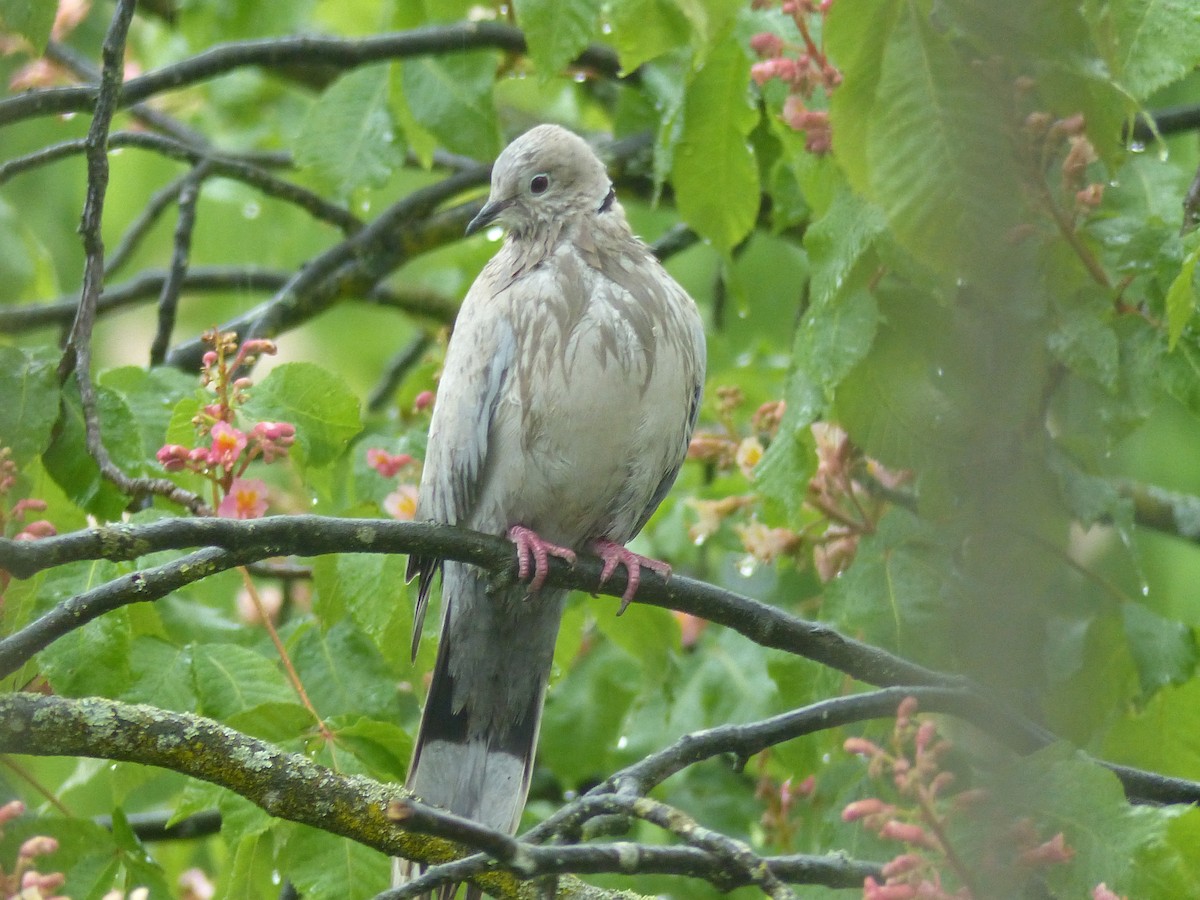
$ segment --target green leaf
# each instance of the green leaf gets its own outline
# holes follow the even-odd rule
[[[391,666],[406,666],[409,662],[409,649],[412,626],[412,608],[404,581],[407,558],[398,555],[384,554],[338,554],[319,557],[314,564],[314,586],[317,592],[313,611],[325,622],[336,622],[347,613],[372,641]]]
[[[1095,10],[1091,11],[1092,21],[1104,22],[1104,35],[1114,40],[1114,67],[1117,81],[1136,98],[1144,99],[1156,90],[1178,80],[1200,64],[1200,8],[1190,0],[1115,0],[1105,4],[1107,14],[1095,18]]]
[[[143,449],[152,456],[160,446],[168,442],[167,434],[171,427],[177,405],[186,399],[194,398],[197,386],[197,378],[173,368],[161,367],[148,370],[133,365],[104,372],[98,380],[101,385],[117,392],[124,398],[137,423]],[[189,420],[196,412],[194,405],[188,421],[189,437],[195,437]]]
[[[705,643],[703,652],[690,655],[685,662],[684,680],[673,700],[667,728],[669,733],[679,735],[704,728],[752,721],[766,717],[777,711],[778,692],[768,671],[766,654],[733,631],[723,629],[718,632],[715,640]]]
[[[743,0],[675,0],[680,11],[690,24],[693,32],[692,45],[698,54],[698,61],[702,64],[710,51],[736,42],[727,32],[737,14],[745,5]]]
[[[1200,732],[1200,681],[1192,679],[1182,685],[1163,687],[1139,707],[1124,706],[1122,714],[1105,737],[1102,757],[1117,763],[1145,768],[1163,775],[1193,779],[1200,778],[1200,747],[1195,738]]]
[[[880,210],[852,192],[840,179],[830,206],[822,216],[812,223],[805,233],[804,242],[812,268],[811,294],[814,301],[819,303],[829,299],[842,288],[854,269],[886,231],[886,222]]]
[[[131,685],[131,629],[129,623],[129,609],[125,608],[100,617],[58,639],[39,654],[38,659],[45,675],[56,693],[65,696],[120,696]],[[102,575],[95,580],[100,583],[109,579]],[[111,568],[111,563],[101,567]]]
[[[339,194],[345,195],[363,186],[378,187],[385,183],[395,169],[403,163],[403,148],[397,143],[396,132],[389,110],[389,68],[385,65],[370,65],[350,72],[333,83],[312,106],[293,142],[296,159],[301,166],[310,167]]]
[[[1168,348],[1174,350],[1186,326],[1195,313],[1197,302],[1195,281],[1197,260],[1200,259],[1200,245],[1187,255],[1178,274],[1172,282],[1166,297],[1166,305],[1168,321]]]
[[[289,642],[288,650],[315,707],[322,716],[356,714],[387,721],[396,720],[399,715],[395,677],[372,644],[348,621],[339,621],[326,630],[310,625],[301,629]]]
[[[20,466],[43,451],[49,445],[51,432],[59,411],[59,392],[56,372],[57,356],[50,348],[41,347],[26,349],[0,345],[0,395],[4,400],[0,405],[0,448],[10,447],[13,461]]]
[[[21,35],[29,41],[38,56],[43,53],[49,40],[57,8],[56,4],[43,0],[0,0],[0,30]]]
[[[297,697],[279,670],[277,663],[249,649],[237,645],[212,643],[194,647],[192,671],[202,714],[221,720],[265,703],[295,703]]]
[[[348,725],[331,718],[326,724],[333,730],[338,746],[349,749],[364,766],[364,771],[375,778],[388,781],[402,781],[407,773],[413,750],[413,740],[409,733],[395,724],[361,717],[356,717]]]
[[[438,138],[447,149],[481,160],[490,160],[498,154],[500,147],[500,131],[492,94],[496,70],[496,56],[489,52],[467,52],[438,57],[422,57],[401,62],[405,100],[414,120]]]
[[[1110,391],[1115,391],[1119,374],[1119,344],[1116,334],[1095,308],[1084,308],[1072,306],[1061,311],[1058,327],[1048,335],[1048,347],[1068,368],[1094,381]]]
[[[218,896],[224,898],[249,897],[263,896],[267,885],[271,885],[275,871],[272,839],[268,835],[251,834],[232,841],[230,862],[219,870],[219,879],[217,883]]]
[[[192,662],[190,649],[177,647],[165,641],[149,636],[139,636],[134,639],[130,647],[130,666],[131,684],[119,698],[128,702],[151,704],[163,709],[184,712],[195,711],[197,700],[190,675]]]
[[[352,886],[354,896],[372,897],[389,885],[391,864],[386,856],[355,841],[305,826],[295,825],[279,831],[285,835],[276,857],[278,869],[287,873],[289,879],[307,900],[343,900]]]
[[[1140,603],[1130,602],[1121,606],[1129,647],[1137,668],[1143,696],[1147,697],[1166,685],[1184,683],[1194,675],[1199,655],[1195,635],[1190,627],[1181,622],[1169,620]]]
[[[73,381],[64,389],[60,429],[43,457],[46,470],[72,501],[98,518],[108,520],[119,519],[129,500],[103,477],[98,466],[87,451],[85,424],[77,384]],[[143,472],[144,453],[135,417],[119,393],[99,385],[96,390],[97,409],[102,441],[113,463],[132,478]]]
[[[609,17],[612,28],[612,39],[616,47],[623,71],[630,72],[647,62],[689,43],[691,29],[679,6],[669,0],[623,0],[610,6]]]
[[[946,634],[945,610],[941,599],[946,573],[952,569],[951,561],[942,550],[932,529],[907,510],[897,507],[884,514],[876,531],[861,540],[853,563],[843,575],[828,585],[826,612],[836,627],[872,643],[929,664],[945,663],[944,641],[935,636]]]
[[[319,468],[333,462],[348,446],[350,441],[361,429],[359,400],[340,377],[313,363],[295,362],[281,365],[273,369],[260,384],[255,385],[243,411],[249,417],[256,420],[289,422],[296,427],[296,443],[302,463]]]
[[[513,7],[518,24],[525,32],[530,55],[544,80],[556,75],[584,49],[597,31],[601,0],[576,0],[566,3],[555,0],[514,0]]]
[[[717,46],[689,84],[685,97],[682,134],[674,155],[672,178],[680,213],[685,222],[708,240],[722,253],[729,253],[754,227],[760,204],[759,174],[753,150],[747,137],[759,119],[748,89],[749,59],[735,41],[728,40]]]
[[[538,750],[539,755],[570,788],[578,787],[590,779],[603,776],[611,768],[609,760],[618,743],[625,716],[637,691],[628,672],[637,666],[627,654],[611,642],[603,641],[593,646],[564,678],[554,683],[548,693]]]
[[[1019,181],[1007,126],[1011,114],[993,83],[985,77],[972,54],[961,54],[948,36],[935,28],[920,4],[851,0],[837,4],[828,19],[826,35],[831,54],[841,65],[845,81],[830,98],[834,148],[853,186],[882,208],[899,239],[923,261],[942,272],[997,277],[1005,255],[995,252],[1006,232],[1021,220],[1020,194],[1012,188]],[[863,30],[861,23],[869,19],[873,27]]]

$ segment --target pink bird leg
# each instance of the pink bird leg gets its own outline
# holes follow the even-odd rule
[[[666,579],[670,577],[672,571],[669,564],[634,553],[622,545],[604,538],[592,542],[592,549],[605,561],[599,582],[603,585],[615,571],[618,565],[624,565],[627,571],[627,586],[621,598],[622,602],[617,614],[621,616],[635,596],[640,583],[640,571],[643,566],[650,569]]]
[[[548,574],[548,557],[553,556],[560,558],[573,565],[576,560],[576,553],[570,549],[546,541],[531,529],[515,524],[507,532],[508,537],[516,546],[518,558],[518,577],[523,581],[529,578],[531,557],[533,562],[533,577],[529,584],[530,593],[535,594],[542,588]]]

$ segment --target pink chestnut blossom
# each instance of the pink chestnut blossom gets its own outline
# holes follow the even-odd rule
[[[242,519],[250,519],[262,517],[268,508],[266,483],[258,479],[248,479],[240,478],[233,481],[227,493],[218,506],[217,513],[219,517]]]

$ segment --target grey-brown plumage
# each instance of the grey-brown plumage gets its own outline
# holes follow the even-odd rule
[[[604,555],[609,568],[626,564],[632,583],[643,559],[622,549],[659,505],[681,466],[696,418],[705,367],[703,327],[694,303],[630,230],[603,165],[583,140],[558,126],[542,125],[508,145],[493,168],[490,198],[467,232],[495,222],[507,227],[507,239],[471,287],[456,321],[434,410],[416,517],[511,537],[532,557],[589,548]],[[527,795],[532,761],[565,591],[540,588],[545,563],[534,565],[532,589],[523,587],[489,591],[483,572],[448,561],[443,566],[443,621],[438,656],[407,783],[420,798],[503,831],[515,832]],[[414,654],[438,560],[412,558],[408,576],[420,575],[414,634]]]

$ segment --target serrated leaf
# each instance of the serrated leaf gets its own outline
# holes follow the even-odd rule
[[[687,657],[683,681],[673,701],[667,728],[668,732],[678,735],[713,726],[747,722],[763,718],[776,711],[777,689],[767,670],[766,655],[757,647],[730,630],[721,630],[715,641],[706,643],[704,652]]]
[[[1191,0],[1114,0],[1106,4],[1109,22],[1105,33],[1115,38],[1115,73],[1118,80],[1135,98],[1144,99],[1156,90],[1180,79],[1200,63],[1200,8]]]
[[[1059,325],[1047,338],[1048,347],[1067,367],[1083,376],[1091,379],[1111,391],[1116,389],[1119,372],[1119,343],[1115,333],[1093,309],[1069,308],[1061,312]]]
[[[339,194],[345,195],[362,186],[377,187],[385,183],[395,169],[403,163],[403,148],[399,145],[391,118],[388,97],[390,83],[388,66],[372,64],[353,71],[336,80],[314,103],[293,143],[296,160],[301,166],[310,167]]]
[[[587,652],[567,676],[554,684],[548,694],[539,742],[538,752],[567,786],[575,787],[610,770],[609,759],[618,742],[625,716],[637,691],[629,674],[637,665],[627,654],[609,642],[601,642]]]
[[[1200,776],[1200,747],[1195,738],[1200,732],[1200,681],[1193,679],[1181,685],[1163,687],[1142,705],[1125,709],[1105,737],[1102,758],[1122,764],[1146,768],[1162,775],[1194,779]]]
[[[242,837],[233,842],[231,861],[220,869],[217,886],[219,898],[259,897],[267,884],[271,884],[274,868],[273,842],[269,836],[255,834]]]
[[[740,0],[675,0],[680,11],[690,24],[693,32],[692,45],[698,53],[698,62],[704,62],[710,50],[714,50],[724,44],[737,43],[731,39],[726,30],[730,25],[737,14],[746,5]]]
[[[880,521],[875,533],[862,538],[850,569],[828,585],[829,611],[835,626],[846,632],[861,635],[864,640],[929,664],[944,662],[935,648],[944,648],[945,642],[935,636],[945,635],[945,615],[941,597],[946,574],[952,567],[927,525],[907,510],[893,507]]]
[[[674,155],[672,180],[681,217],[723,253],[729,253],[754,227],[760,204],[760,190],[758,169],[748,135],[758,120],[758,112],[751,102],[748,88],[749,60],[737,42],[729,39],[716,47],[689,84],[685,95],[682,134]]]
[[[173,422],[177,405],[185,399],[194,397],[197,385],[195,377],[173,368],[161,367],[148,370],[133,365],[104,372],[98,380],[100,384],[119,393],[125,400],[137,423],[144,450],[152,455],[159,447],[168,442],[166,436]]]
[[[37,868],[43,872],[63,872],[67,877],[66,889],[74,897],[101,897],[111,890],[120,864],[120,852],[110,831],[84,817],[65,818],[51,814],[24,816],[6,823],[0,839],[0,852],[4,859],[17,860],[21,844],[39,834],[57,839],[58,846],[54,852],[37,857]]]
[[[408,665],[412,625],[412,608],[404,581],[406,557],[388,554],[338,554],[321,557],[314,563],[314,583],[317,593],[314,611],[326,623],[335,622],[348,613],[391,665]]]
[[[1186,326],[1195,313],[1197,302],[1195,282],[1197,261],[1200,257],[1200,246],[1187,255],[1178,274],[1172,282],[1166,297],[1166,305],[1168,321],[1168,349],[1174,350]]]
[[[77,386],[73,380],[64,390],[59,430],[50,446],[42,456],[46,470],[72,501],[101,520],[118,519],[129,500],[103,477],[98,466],[87,451],[85,424]],[[98,385],[96,391],[97,411],[103,443],[113,463],[128,475],[134,478],[142,472],[144,455],[135,417],[119,393]]]
[[[566,3],[555,0],[514,0],[513,7],[518,24],[525,32],[529,53],[543,78],[549,78],[557,74],[586,47],[595,34],[599,23],[600,0],[576,0]]]
[[[481,160],[491,160],[499,153],[500,131],[492,94],[496,68],[496,56],[489,52],[468,52],[437,57],[432,56],[405,60],[401,63],[405,99],[415,121],[438,138],[447,149]]]
[[[51,432],[59,412],[59,394],[55,354],[48,348],[23,349],[16,347],[0,346],[0,397],[5,398],[0,405],[0,448],[11,448],[13,461],[20,466],[43,451],[49,445]]]
[[[154,637],[140,636],[134,639],[130,649],[131,684],[119,698],[128,702],[150,704],[166,710],[189,712],[196,708],[196,696],[192,687],[191,670],[191,653],[189,648],[180,648]]]
[[[247,648],[232,644],[200,644],[194,648],[192,670],[201,713],[212,718],[222,720],[265,703],[295,703],[296,696],[279,670],[277,663]]]
[[[310,711],[296,699],[291,702],[268,702],[258,704],[228,716],[224,721],[229,727],[261,739],[281,744],[291,741],[315,728],[316,722]]]
[[[96,619],[60,638],[40,653],[38,659],[45,675],[56,693],[65,696],[118,696],[128,688],[131,682],[130,656],[131,638],[127,609],[121,609]],[[108,579],[98,578],[97,583]]]
[[[844,183],[840,183],[828,210],[805,231],[804,242],[812,269],[811,295],[814,302],[823,302],[841,289],[855,267],[886,229],[886,222],[880,210],[850,191]]]
[[[57,8],[54,3],[31,0],[0,0],[0,31],[18,34],[27,39],[39,56],[44,52],[52,30]]]
[[[1166,619],[1143,604],[1132,602],[1121,605],[1121,609],[1130,650],[1137,668],[1143,696],[1147,697],[1166,685],[1184,683],[1195,674],[1198,657],[1196,638],[1191,628],[1181,622]]]
[[[990,275],[1004,255],[995,253],[1006,231],[1019,222],[1020,206],[1015,160],[1007,130],[1007,110],[993,85],[977,68],[971,55],[962,53],[915,4],[853,0],[836,6],[827,23],[826,36],[831,53],[841,66],[845,80],[830,99],[835,151],[853,186],[882,208],[898,238],[924,262],[944,273]],[[860,26],[867,17],[873,24],[869,30]]]
[[[351,888],[355,896],[372,897],[389,885],[391,864],[386,856],[355,841],[307,827],[298,825],[288,828],[277,853],[277,864],[302,895],[310,900],[343,900]]]
[[[406,776],[412,755],[413,739],[409,733],[395,724],[358,716],[348,723],[334,719],[327,722],[334,733],[339,745],[350,749],[357,759],[364,764],[364,770],[374,778],[390,781],[400,781]]]
[[[614,607],[598,608],[595,623],[595,628],[650,671],[660,670],[666,666],[670,653],[678,651],[680,644],[680,628],[670,611],[648,605],[634,604],[621,616],[616,616]]]
[[[305,627],[289,643],[289,652],[314,705],[322,716],[356,714],[387,721],[397,719],[399,712],[394,676],[375,648],[350,621],[340,621],[325,630],[315,627]]]
[[[321,467],[334,461],[347,447],[351,438],[361,430],[360,405],[357,397],[340,377],[313,363],[298,362],[283,364],[273,369],[261,383],[254,386],[242,412],[254,420],[291,422],[296,428],[296,443],[302,462],[312,467]]]

